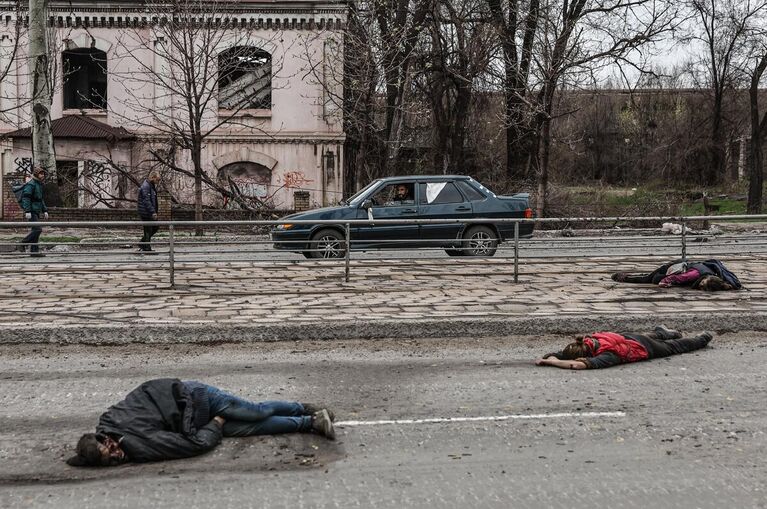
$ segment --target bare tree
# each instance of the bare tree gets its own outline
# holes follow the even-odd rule
[[[742,65],[738,65],[744,57],[752,24],[756,22],[767,7],[765,0],[690,0],[689,6],[693,15],[693,28],[690,39],[700,44],[701,51],[699,61],[705,69],[705,82],[712,95],[712,109],[711,113],[709,163],[701,176],[705,183],[715,183],[720,181],[724,172],[725,150],[724,145],[725,135],[724,131],[725,123],[724,108],[727,91],[737,88],[744,78],[741,73]]]
[[[525,2],[518,0],[487,0],[500,43],[503,67],[502,81],[505,104],[506,166],[507,175],[514,181],[521,182],[528,179],[536,159],[534,151],[533,134],[529,103],[526,99],[529,83],[534,40],[539,28],[540,0],[532,0]]]
[[[478,88],[488,90],[488,69],[494,50],[493,31],[489,23],[490,18],[485,0],[438,0],[426,20],[429,38],[422,42],[416,60],[417,64],[413,82],[424,102],[430,104],[434,139],[432,149],[434,170],[446,173],[460,173],[465,171],[465,156],[470,116],[474,95]]]
[[[673,28],[677,18],[677,12],[672,5],[661,0],[561,0],[541,4],[540,26],[533,49],[536,79],[534,95],[538,175],[537,212],[541,217],[545,213],[550,173],[551,136],[555,96],[559,86],[574,87],[584,82],[593,84],[603,66],[607,65],[622,64],[635,66],[641,72],[634,57],[638,50],[656,41]]]
[[[752,72],[749,90],[749,95],[751,134],[751,151],[749,165],[749,187],[747,207],[748,214],[761,214],[762,210],[764,171],[764,162],[762,146],[767,136],[767,111],[761,114],[758,101],[759,85],[767,68],[767,44],[761,48],[761,54]]]
[[[149,136],[148,153],[161,167],[181,178],[193,180],[194,190],[195,220],[202,220],[203,186],[212,189],[248,208],[252,205],[236,189],[207,172],[203,166],[202,153],[207,140],[220,130],[238,128],[264,132],[257,110],[271,108],[272,77],[280,71],[283,51],[279,29],[267,39],[257,36],[253,25],[237,17],[238,2],[233,0],[147,0],[145,4],[147,15],[151,22],[149,27],[139,26],[123,31],[116,44],[115,59],[126,61],[116,68],[127,69],[125,76],[120,76],[128,101],[124,109],[115,108],[110,102],[110,110]]]
[[[746,61],[746,71],[749,77],[749,108],[750,130],[750,156],[748,162],[748,172],[749,186],[747,206],[748,213],[760,214],[762,210],[764,174],[764,164],[763,145],[767,139],[767,111],[760,112],[759,98],[760,86],[763,82],[767,71],[767,22],[767,12],[762,11],[759,17],[759,22],[754,23],[749,35],[748,48],[749,57]]]

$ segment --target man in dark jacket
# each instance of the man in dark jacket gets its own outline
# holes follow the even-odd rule
[[[34,222],[38,222],[41,218],[46,221],[49,217],[47,207],[44,200],[43,184],[46,176],[46,172],[43,168],[38,166],[33,169],[32,177],[25,185],[22,192],[22,198],[21,205],[24,212],[24,216],[27,221]],[[28,245],[29,247],[30,255],[34,257],[46,256],[39,252],[38,242],[43,229],[38,226],[32,226],[30,232],[25,238],[20,241],[20,248],[23,252]]]
[[[177,379],[157,379],[145,382],[128,394],[125,399],[112,406],[100,418],[95,432],[83,435],[76,446],[76,455],[68,459],[67,463],[73,466],[106,466],[129,462],[147,462],[191,457],[211,450],[219,444],[223,436],[243,436],[313,431],[330,439],[335,439],[332,413],[315,405],[283,401],[251,402],[205,384],[193,381],[183,382]]]
[[[156,187],[160,180],[160,174],[156,171],[151,171],[147,179],[142,184],[138,192],[137,209],[141,220],[145,222],[152,221],[156,221],[158,217],[158,204]],[[143,236],[139,244],[139,250],[142,252],[152,252],[150,243],[152,237],[160,228],[153,225],[144,225],[143,230]]]

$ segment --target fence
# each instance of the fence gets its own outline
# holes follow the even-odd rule
[[[273,264],[277,261],[300,264],[302,255],[315,263],[337,265],[344,281],[349,282],[355,262],[361,263],[371,260],[378,264],[405,263],[421,266],[455,264],[494,257],[512,265],[514,282],[519,282],[521,262],[546,263],[597,255],[627,261],[663,258],[670,259],[694,257],[755,256],[767,255],[767,232],[729,233],[692,230],[689,225],[707,221],[750,222],[767,220],[767,215],[738,215],[734,216],[570,218],[508,219],[504,218],[387,220],[298,220],[290,222],[297,238],[280,238],[280,249],[273,249],[274,240],[260,235],[221,236],[221,232],[236,227],[261,231],[265,228],[284,234],[285,229],[275,230],[286,220],[266,221],[160,221],[147,223],[130,221],[99,222],[78,222],[0,223],[0,270],[28,271],[55,270],[129,270],[144,267],[167,270],[170,287],[176,287],[178,271],[201,265],[249,263]],[[65,233],[38,243],[46,258],[32,257],[18,251],[25,246],[9,235],[23,236],[20,229],[32,226],[66,228]],[[519,232],[530,225],[601,224],[609,226],[572,237],[556,235],[564,231],[550,230],[525,238]],[[141,255],[131,250],[137,246],[140,228],[145,225],[159,226],[163,231],[152,243],[156,255]],[[659,235],[659,228],[620,228],[619,225],[678,222],[680,235]],[[135,238],[114,237],[114,230],[136,227]],[[206,237],[192,237],[194,228],[205,228]],[[441,230],[441,235],[424,237],[423,231]],[[89,238],[78,238],[85,231]]]

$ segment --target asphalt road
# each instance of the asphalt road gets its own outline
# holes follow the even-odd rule
[[[718,336],[708,349],[681,356],[598,371],[571,371],[534,367],[532,359],[567,342],[562,337],[466,340],[299,342],[206,346],[184,345],[112,347],[9,345],[0,348],[0,507],[216,507],[595,507],[766,508],[767,450],[765,398],[767,338],[758,332]],[[148,465],[130,465],[105,469],[73,469],[62,463],[79,435],[93,427],[100,412],[145,379],[162,376],[199,379],[255,399],[291,399],[326,402],[347,425],[339,426],[336,443],[309,434],[228,439],[215,451],[199,458]],[[471,420],[428,422],[422,420],[455,417]],[[399,424],[375,421],[407,419]]]

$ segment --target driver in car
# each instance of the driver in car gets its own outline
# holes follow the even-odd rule
[[[414,204],[414,200],[411,195],[409,186],[403,184],[399,184],[395,186],[394,193],[390,200],[386,202],[386,206],[395,206],[405,204]]]

